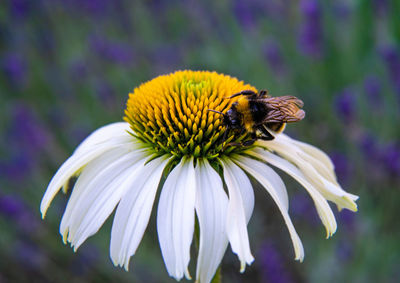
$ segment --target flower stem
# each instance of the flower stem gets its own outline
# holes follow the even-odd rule
[[[221,265],[220,265],[217,270],[211,282],[212,283],[221,283],[222,281]]]

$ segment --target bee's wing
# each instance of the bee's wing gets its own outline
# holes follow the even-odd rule
[[[301,109],[304,105],[303,101],[293,96],[282,96],[278,97],[266,97],[261,100],[267,105],[268,109],[268,113],[266,118],[263,122],[282,122],[287,123],[296,122],[302,120],[305,116],[305,112]]]

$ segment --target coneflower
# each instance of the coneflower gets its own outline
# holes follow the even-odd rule
[[[229,76],[207,71],[179,71],[172,74],[160,76],[139,86],[130,94],[125,112],[125,122],[114,123],[99,129],[90,135],[63,164],[52,179],[42,200],[41,211],[43,218],[51,202],[61,188],[67,189],[68,180],[74,176],[78,177],[61,221],[60,232],[65,242],[69,242],[75,250],[90,236],[96,233],[116,207],[111,236],[110,254],[113,263],[128,270],[130,257],[134,255],[148,224],[158,187],[161,191],[157,211],[157,231],[163,257],[169,275],[179,280],[184,276],[191,279],[188,268],[196,216],[198,220],[200,237],[197,263],[196,280],[200,282],[210,282],[220,264],[228,244],[239,258],[241,273],[254,259],[250,249],[247,227],[254,205],[254,192],[246,172],[260,183],[275,201],[288,228],[294,247],[295,259],[302,261],[304,256],[303,246],[288,213],[289,203],[285,184],[269,164],[289,174],[305,188],[313,200],[328,237],[336,231],[336,220],[327,200],[334,202],[339,207],[357,211],[355,201],[358,197],[344,191],[337,182],[332,163],[328,156],[313,146],[294,140],[282,133],[278,134],[270,141],[257,140],[252,146],[241,146],[245,140],[250,138],[248,134],[231,130],[227,141],[223,138],[226,128],[219,114],[207,110],[211,109],[225,113],[238,98],[224,99],[245,89],[257,92],[255,88]]]

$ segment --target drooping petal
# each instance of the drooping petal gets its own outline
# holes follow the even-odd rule
[[[227,235],[233,252],[238,255],[241,265],[240,272],[244,272],[246,263],[250,265],[254,259],[251,253],[247,229],[247,224],[251,216],[254,206],[254,193],[250,182],[244,171],[228,159],[223,159],[221,160],[224,170],[224,179],[228,188],[229,196],[227,219],[226,225]]]
[[[83,167],[91,161],[97,157],[114,148],[107,144],[108,145],[102,145],[92,148],[88,151],[82,152],[78,155],[73,155],[64,162],[57,172],[53,177],[49,184],[47,189],[42,199],[40,208],[43,219],[51,202],[55,196],[64,184],[77,172]]]
[[[160,195],[157,214],[157,228],[160,245],[165,264],[169,275],[180,281],[184,274],[189,280],[191,278],[188,270],[188,266],[190,259],[190,248],[193,236],[194,226],[195,199],[196,189],[196,180],[194,174],[194,167],[192,159],[188,160],[184,158],[171,172],[167,178]]]
[[[290,137],[283,133],[282,133],[276,137],[278,140],[282,139],[294,144],[298,146],[306,153],[312,156],[316,159],[321,161],[329,170],[334,171],[334,165],[328,155],[316,147],[312,145],[290,138]]]
[[[358,197],[343,190],[337,183],[333,170],[330,174],[335,177],[329,177],[325,178],[324,175],[329,170],[327,167],[323,170],[318,166],[322,166],[322,162],[318,162],[312,157],[305,152],[288,138],[280,138],[278,134],[275,140],[267,142],[263,141],[260,143],[273,150],[286,159],[296,165],[298,169],[302,172],[308,181],[327,199],[334,202],[340,207],[346,208],[356,212],[357,206],[355,202],[354,202]]]
[[[75,204],[66,208],[71,211],[66,227],[68,227],[68,240],[75,250],[80,246],[86,238],[96,233],[101,226],[111,213],[127,189],[126,182],[127,178],[131,178],[143,167],[146,160],[146,154],[141,151],[134,151],[123,155],[118,159],[108,165],[101,171],[87,184],[83,190],[73,190],[72,194],[80,193]]]
[[[302,261],[304,257],[304,249],[301,241],[295,229],[290,217],[288,213],[288,198],[286,188],[282,180],[277,173],[273,171],[270,167],[263,163],[259,161],[246,157],[236,156],[235,161],[236,163],[251,175],[267,190],[277,205],[284,219],[290,233],[294,248],[295,252],[295,256],[296,260]]]
[[[261,149],[256,149],[248,152],[249,154],[267,162],[276,167],[282,170],[293,177],[295,179],[307,190],[314,202],[318,213],[320,218],[326,229],[327,238],[335,233],[337,226],[336,222],[335,217],[329,205],[326,200],[312,184],[308,182],[306,178],[302,172],[295,166],[286,160],[268,151]]]
[[[51,180],[41,202],[40,208],[43,219],[50,204],[58,192],[73,175],[95,158],[116,147],[127,146],[131,148],[135,148],[134,138],[124,131],[125,136],[110,137],[108,141],[91,146],[84,146],[78,151],[77,151],[63,163]],[[89,144],[95,142],[90,136],[83,142],[84,145],[87,139]],[[95,132],[97,137],[102,131],[98,132]],[[112,125],[110,125],[113,129]]]
[[[220,177],[217,173],[205,159],[204,161],[199,160],[195,169],[195,174],[197,182],[196,198],[196,202],[195,206],[197,215],[199,221],[200,237],[199,253],[197,263],[196,280],[203,283],[207,283],[211,281],[217,269],[220,264],[227,247],[228,241],[225,228],[228,202],[228,198],[223,188],[223,185]]]
[[[114,219],[112,228],[110,248],[110,255],[114,265],[124,266],[128,271],[130,258],[134,255],[139,244],[142,238],[150,217],[155,197],[162,173],[168,160],[164,158],[157,158],[148,163],[136,174],[126,184],[129,188],[118,205]]]
[[[90,184],[111,164],[120,158],[124,155],[130,152],[127,148],[116,148],[106,152],[87,164],[82,172],[79,176],[76,182],[70,197],[68,201],[67,206],[62,218],[60,225],[59,231],[63,238],[64,243],[68,242],[67,241],[68,231],[69,230],[71,214],[74,212],[77,202],[80,201],[81,196],[85,191]]]
[[[305,151],[298,150],[297,152],[298,156],[306,162],[307,162],[323,177],[331,182],[338,185],[336,176],[333,170],[331,170],[320,160],[319,160],[312,156],[304,152]]]

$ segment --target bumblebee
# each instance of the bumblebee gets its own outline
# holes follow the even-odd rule
[[[284,130],[286,123],[292,123],[302,120],[305,116],[305,112],[301,109],[304,105],[303,101],[293,96],[287,96],[273,97],[269,96],[266,90],[262,90],[257,93],[251,90],[245,90],[226,98],[230,99],[238,96],[242,96],[239,100],[233,103],[226,113],[221,112],[209,109],[209,111],[215,112],[223,115],[223,124],[227,127],[223,137],[223,141],[227,140],[227,135],[230,130],[240,131],[241,134],[247,132],[251,134],[251,140],[245,141],[242,145],[247,146],[252,145],[257,139],[268,140],[273,140],[274,136],[270,132],[280,133]]]

